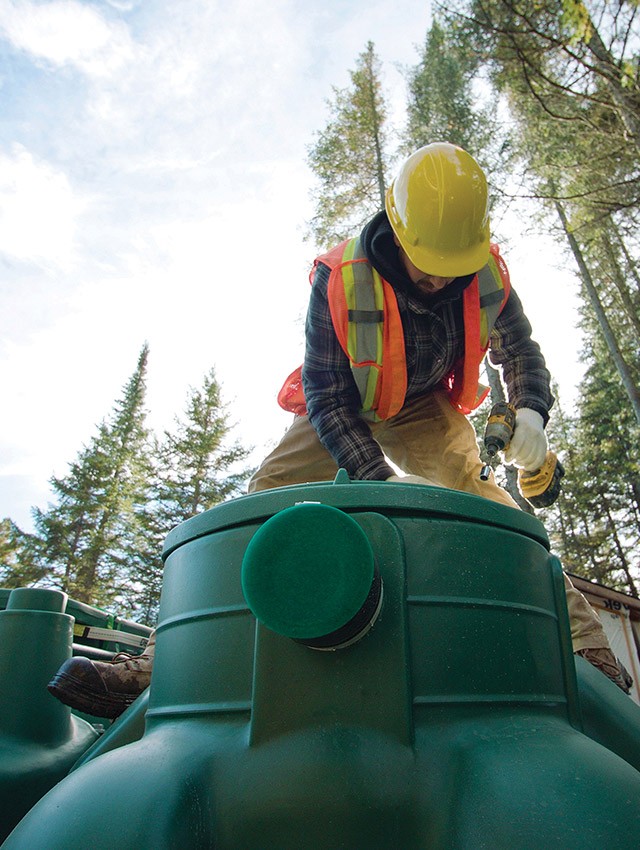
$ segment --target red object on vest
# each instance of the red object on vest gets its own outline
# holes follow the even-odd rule
[[[307,414],[306,402],[302,385],[302,363],[288,376],[278,394],[277,399],[279,406],[286,411],[302,416]]]

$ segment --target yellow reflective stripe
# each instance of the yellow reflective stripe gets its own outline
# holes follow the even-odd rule
[[[485,309],[480,309],[480,342],[482,348],[486,347],[489,339],[489,335],[488,320],[487,313]]]
[[[378,370],[370,366],[366,367],[360,367],[367,370],[367,378],[364,398],[362,401],[362,409],[367,410],[372,409],[375,397],[375,392],[378,379]]]
[[[375,304],[376,309],[383,310],[384,306],[384,292],[381,278],[377,271],[372,266],[371,269],[373,275]]]
[[[500,274],[498,265],[491,255],[487,263],[478,274],[480,304],[482,305],[483,297],[491,293],[502,292],[504,288],[504,283]],[[499,313],[502,303],[502,298],[480,308],[480,340],[482,348],[486,348],[489,341],[489,335]]]
[[[342,267],[341,271],[343,282],[347,307],[348,311],[356,308],[356,298],[354,272],[352,263]],[[357,329],[355,323],[349,321],[347,329],[347,348],[349,355],[352,359],[356,359],[357,345]],[[356,239],[352,239],[346,244],[342,258],[342,263],[347,263],[354,258]]]
[[[349,262],[354,258],[355,254],[355,250],[358,239],[354,238],[350,240],[349,239],[345,247],[342,258],[342,262]]]
[[[372,293],[375,309],[384,311],[384,296],[383,287],[380,277],[370,265],[350,263],[356,258],[356,249],[358,245],[358,238],[348,241],[343,252],[341,271],[347,308],[351,312],[365,307],[358,303],[358,285],[362,296],[362,285],[367,286],[367,309],[370,309]],[[366,359],[371,359],[370,353],[375,345],[375,362],[381,367],[383,348],[383,323],[359,325],[357,321],[349,321],[347,329],[347,350],[352,363],[358,363],[362,358],[358,343],[359,338],[363,343],[363,348],[368,351]],[[379,376],[379,370],[370,366],[353,367],[354,376],[361,398],[362,409],[366,411],[373,408]],[[367,280],[363,281],[362,275],[366,268]],[[370,337],[375,332],[375,343]],[[355,277],[360,274],[357,283]]]
[[[379,369],[369,368],[369,372],[365,397],[363,401],[363,409],[367,410],[372,409],[374,403],[377,385],[380,377]],[[375,309],[383,311],[384,307],[384,295],[382,282],[380,276],[374,268],[370,267],[372,274]],[[383,322],[378,322],[375,326],[371,326],[367,329],[369,334],[375,327],[376,341],[376,363],[381,367],[383,358]]]

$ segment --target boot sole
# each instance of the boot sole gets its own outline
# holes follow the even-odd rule
[[[47,686],[48,691],[61,702],[75,709],[93,716],[114,719],[124,712],[140,695],[139,693],[131,694],[124,693],[113,696],[106,693],[100,693],[88,687],[86,681],[77,679],[62,672],[55,675]]]

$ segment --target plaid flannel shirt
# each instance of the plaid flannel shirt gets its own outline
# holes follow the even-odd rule
[[[306,349],[302,377],[309,418],[322,443],[338,464],[354,479],[385,480],[395,472],[388,464],[366,421],[360,414],[361,403],[348,360],[335,334],[327,301],[328,267],[319,262],[314,278],[306,321]],[[427,301],[412,295],[406,288],[393,284],[404,329],[407,366],[407,401],[437,389],[464,352],[464,327],[462,307],[462,291],[473,277],[458,278],[437,296]],[[492,331],[490,339],[490,360],[501,368],[510,401],[517,407],[527,407],[539,411],[546,423],[553,400],[550,390],[550,377],[538,344],[531,339],[531,326],[523,311],[520,300],[512,288],[509,298]]]

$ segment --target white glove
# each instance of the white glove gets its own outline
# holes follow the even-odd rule
[[[429,486],[438,486],[429,480],[421,476],[415,475],[406,475],[404,476],[392,475],[385,481],[395,483],[415,484]]]
[[[543,417],[537,412],[528,408],[519,408],[516,414],[516,423],[512,438],[504,454],[505,463],[511,463],[530,472],[536,471],[542,467],[547,453],[547,441],[544,429]]]

